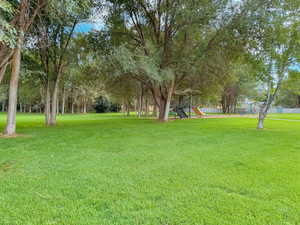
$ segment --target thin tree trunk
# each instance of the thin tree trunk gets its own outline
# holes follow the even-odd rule
[[[8,63],[6,63],[0,70],[0,85],[4,77]]]
[[[164,121],[165,111],[166,107],[164,106],[166,106],[166,102],[163,97],[164,96],[161,96],[159,108],[159,114],[158,118],[160,121]]]
[[[57,105],[58,91],[59,79],[57,79],[55,84],[52,96],[51,103],[50,120],[50,121],[49,125],[51,126],[55,126],[56,124],[57,109]]]
[[[142,116],[143,106],[143,101],[144,93],[143,86],[141,83],[141,91],[140,89],[141,93],[140,91],[139,101],[138,112],[138,117],[140,118]]]
[[[135,99],[134,102],[134,108],[135,112],[138,112],[138,99]]]
[[[5,99],[2,103],[2,112],[5,112]]]
[[[130,107],[128,103],[126,106],[126,116],[130,116]]]
[[[146,97],[145,102],[145,116],[148,117],[149,111],[148,97],[147,99]]]
[[[170,109],[170,105],[173,93],[175,83],[174,79],[172,79],[168,92],[165,108],[164,112],[164,116],[163,120],[164,122],[169,120],[168,119]]]
[[[63,88],[62,99],[61,113],[63,115],[65,112],[65,88]]]
[[[88,102],[86,98],[84,101],[84,112],[86,115],[87,111],[87,102]]]
[[[57,98],[56,111],[57,109],[56,113],[58,116],[59,112],[59,95]]]
[[[75,106],[74,102],[72,102],[71,107],[71,113],[74,114],[74,104]]]
[[[266,115],[263,111],[262,109],[259,113],[259,115],[257,129],[263,129],[264,127],[264,120],[266,116]]]
[[[12,70],[9,89],[9,100],[8,105],[7,122],[6,127],[3,134],[7,135],[12,136],[10,135],[15,135],[16,131],[16,120],[17,100],[18,82],[19,78],[21,61],[21,48],[23,40],[23,38],[19,37],[17,45],[14,51],[14,52],[12,60]]]
[[[153,109],[152,116],[158,117],[157,116],[157,105],[155,104],[153,105]]]
[[[51,102],[50,87],[50,81],[48,81],[47,84],[46,90],[45,105],[45,122],[46,126],[49,126],[50,124],[51,112],[50,114],[51,110]]]

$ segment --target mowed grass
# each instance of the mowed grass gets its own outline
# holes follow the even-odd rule
[[[270,114],[266,117],[268,118],[277,119],[283,119],[298,120],[300,121],[300,112],[299,114],[297,113],[291,114],[293,113],[288,114],[290,113],[279,113],[277,114]]]
[[[11,139],[0,139],[0,225],[133,225],[137,224],[150,225],[294,225],[300,224],[300,122],[265,120],[266,129],[262,131],[256,130],[256,119],[241,118],[176,120],[166,123],[160,123],[150,119],[124,118],[118,114],[60,115],[57,127],[44,128],[42,115],[18,115],[18,132],[27,136]],[[0,130],[4,125],[4,115],[0,114]]]

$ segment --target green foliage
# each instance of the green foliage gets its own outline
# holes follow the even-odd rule
[[[0,85],[0,100],[1,104],[2,102],[7,100],[7,96],[8,86],[6,85]]]
[[[97,113],[115,112],[119,112],[120,110],[120,105],[113,103],[108,98],[104,96],[101,96],[95,99],[94,107]]]
[[[300,72],[296,71],[290,71],[287,79],[283,81],[282,87],[280,91],[279,95],[276,101],[276,105],[279,105],[285,107],[295,108],[300,106]]]
[[[15,40],[16,32],[15,28],[9,23],[8,18],[11,18],[11,14],[12,16],[14,13],[14,9],[10,3],[6,0],[1,0],[0,3],[0,43],[2,43],[10,47],[11,48],[13,48],[15,44]]]

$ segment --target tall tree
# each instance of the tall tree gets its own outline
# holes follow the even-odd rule
[[[60,83],[63,73],[63,71],[69,62],[67,57],[70,44],[77,24],[84,19],[88,19],[91,5],[89,0],[71,1],[63,0],[65,1],[53,1],[46,10],[47,14],[40,18],[40,22],[36,25],[36,32],[38,40],[37,43],[42,66],[46,76],[44,81],[45,95],[45,122],[47,126],[52,126],[56,125],[57,105]]]
[[[240,38],[245,30],[240,26],[240,22],[250,9],[254,8],[247,0],[245,4],[234,3],[224,0],[213,1],[167,0],[158,0],[154,1],[146,0],[130,0],[128,1],[111,1],[112,5],[110,9],[111,14],[115,17],[116,11],[119,15],[118,20],[123,17],[122,30],[118,34],[124,34],[131,37],[131,41],[126,45],[120,46],[113,51],[113,58],[108,66],[119,68],[118,75],[125,75],[139,80],[152,94],[154,102],[159,109],[159,120],[163,121],[167,121],[171,102],[174,92],[179,89],[185,89],[186,85],[199,80],[204,73],[210,76],[218,75],[222,73],[222,66],[229,63],[234,58],[230,56],[229,51],[238,53],[239,49],[243,48],[242,42],[239,42]]]
[[[257,129],[264,129],[264,120],[271,106],[278,94],[284,79],[289,74],[289,69],[297,59],[297,55],[300,49],[299,36],[300,38],[300,24],[299,17],[300,3],[286,0],[287,1],[272,1],[271,7],[265,11],[263,16],[264,20],[261,26],[260,38],[255,41],[255,48],[251,49],[251,52],[254,56],[256,60],[256,66],[262,85],[266,91],[266,93],[260,108]]]
[[[11,55],[12,55],[11,62],[11,68],[12,68],[9,87],[9,97],[7,117],[7,123],[3,134],[10,136],[15,134],[16,130],[16,117],[17,99],[18,83],[20,71],[21,61],[21,50],[25,40],[25,35],[34,21],[36,17],[46,3],[44,0],[32,1],[34,0],[23,0],[19,2],[18,10],[18,14],[13,18],[12,23],[14,27],[17,32],[16,38],[16,42],[12,51],[8,50],[9,47],[6,45],[1,45],[0,56],[0,67],[5,69]],[[7,55],[3,55],[4,52]]]

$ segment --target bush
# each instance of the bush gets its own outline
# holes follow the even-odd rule
[[[119,112],[121,110],[121,106],[118,104],[110,102],[106,97],[101,96],[96,99],[96,101],[94,107],[96,111],[96,113],[100,113],[113,112]]]

